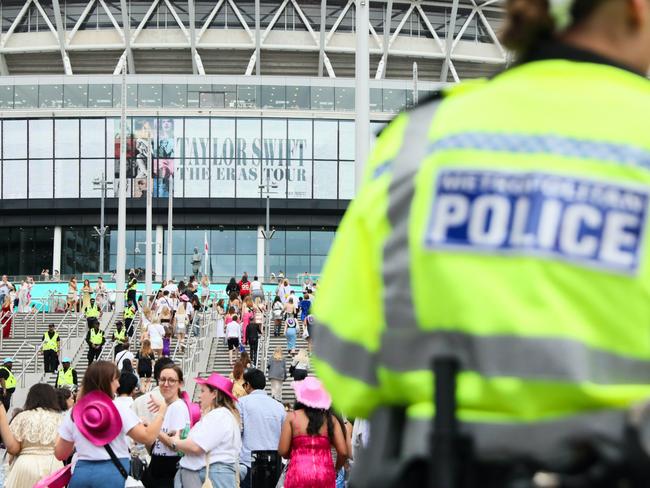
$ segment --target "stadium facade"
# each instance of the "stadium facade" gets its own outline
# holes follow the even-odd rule
[[[106,181],[106,222],[111,230],[105,244],[105,269],[116,268],[117,176],[122,138],[127,151],[127,267],[144,267],[145,194],[152,191],[156,273],[165,273],[167,211],[171,193],[173,205],[173,275],[188,276],[195,247],[202,253],[207,239],[212,275],[221,277],[264,270],[264,242],[260,232],[265,222],[266,191],[271,197],[271,223],[275,230],[270,249],[270,270],[293,276],[306,271],[318,275],[343,212],[354,194],[355,153],[354,100],[355,0],[288,0],[267,2],[224,0],[1,0],[0,5],[0,192],[0,272],[16,275],[38,274],[43,267],[69,275],[98,269],[99,241],[93,226],[99,225],[102,188],[96,181]],[[370,97],[372,132],[379,130],[395,113],[440,88],[441,84],[491,74],[505,67],[508,56],[495,37],[503,15],[500,1],[451,0],[439,1],[369,1]],[[127,137],[120,132],[122,69],[127,71]],[[147,189],[146,162],[151,153],[153,186]]]

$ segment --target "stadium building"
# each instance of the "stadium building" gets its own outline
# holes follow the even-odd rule
[[[145,267],[145,194],[150,191],[153,197],[154,265],[158,278],[166,274],[167,216],[170,199],[173,206],[173,276],[188,276],[194,251],[208,246],[210,273],[215,277],[261,273],[265,265],[263,229],[267,192],[270,196],[270,223],[276,231],[270,244],[270,267],[273,272],[318,274],[346,206],[354,195],[355,141],[355,0],[238,1],[234,0],[1,0],[0,5],[0,228],[0,272],[12,275],[39,274],[44,267],[67,275],[99,270],[99,240],[94,227],[99,225],[103,191],[109,232],[105,241],[105,270],[115,270],[119,154],[124,140],[127,154],[127,268]],[[507,55],[496,37],[504,11],[499,0],[369,1],[370,105],[373,133],[400,111],[448,82],[489,75],[505,67]],[[126,70],[127,137],[120,131],[122,69]],[[152,188],[147,187],[147,160],[151,154]]]

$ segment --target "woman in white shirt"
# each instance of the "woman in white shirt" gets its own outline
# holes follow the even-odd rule
[[[78,459],[68,488],[102,488],[111,486],[124,486],[125,479],[111,459],[107,450],[102,445],[97,445],[83,434],[71,416],[74,409],[79,408],[83,397],[94,392],[101,392],[113,399],[119,387],[119,372],[113,363],[106,361],[96,361],[88,367],[84,377],[77,404],[73,409],[66,412],[59,428],[59,436],[55,445],[55,457],[62,461],[70,457],[74,448]],[[120,404],[115,405],[121,419],[122,426],[120,431],[109,445],[122,466],[128,473],[130,465],[130,454],[128,449],[127,436],[140,443],[151,444],[158,436],[167,408],[167,404],[161,403],[158,407],[158,413],[147,426],[141,423],[133,410]]]
[[[151,347],[157,359],[158,358],[162,357],[163,342],[163,338],[165,334],[165,330],[163,326],[162,326],[158,317],[155,317],[152,321],[148,328],[150,343],[151,341]]]
[[[251,296],[254,302],[256,298],[258,298],[262,301],[264,301],[264,295],[262,283],[259,281],[257,276],[253,276],[255,277],[251,283]]]
[[[214,372],[208,379],[196,378],[196,382],[201,388],[200,399],[202,418],[190,431],[187,439],[181,440],[179,433],[172,437],[172,448],[185,453],[180,462],[174,485],[175,488],[189,488],[200,487],[206,478],[206,464],[208,465],[207,474],[214,488],[232,488],[236,486],[239,473],[239,454],[242,446],[239,412],[235,405],[236,400],[232,393],[233,382]]]
[[[190,414],[187,406],[180,396],[183,385],[183,373],[179,366],[170,363],[161,368],[158,382],[161,394],[167,406],[167,411],[162,426],[161,431],[151,449],[151,460],[144,483],[146,487],[165,488],[173,488],[177,468],[177,464],[180,459],[178,452],[172,448],[173,438],[169,436],[190,428]]]
[[[226,333],[228,349],[229,358],[231,366],[234,364],[233,354],[236,359],[239,350],[239,346],[241,334],[241,327],[238,321],[238,316],[233,314],[232,320],[226,326]]]
[[[187,329],[188,317],[189,315],[186,311],[186,307],[184,302],[181,302],[175,315],[175,327],[177,335],[177,339],[181,347],[184,348],[184,342]]]

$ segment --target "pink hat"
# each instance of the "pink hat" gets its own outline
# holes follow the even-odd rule
[[[192,428],[200,419],[201,417],[201,411],[200,406],[196,403],[191,402],[191,400],[187,392],[183,391],[181,395],[182,400],[184,401],[189,411],[190,417],[190,424]]]
[[[72,473],[71,472],[72,464],[65,466],[46,476],[42,478],[35,484],[33,488],[65,488],[70,482]]]
[[[221,391],[230,397],[233,401],[237,401],[237,399],[232,393],[233,386],[233,382],[227,378],[217,373],[213,373],[207,378],[195,378],[196,384],[204,384],[217,389]]]
[[[122,429],[122,420],[117,408],[110,397],[105,393],[98,390],[94,390],[81,398],[74,407],[72,413],[73,421],[83,436],[96,446],[103,446],[109,443],[116,438]]]
[[[297,401],[308,407],[319,409],[329,409],[332,403],[331,397],[317,378],[313,377],[308,377],[303,380],[294,382],[293,386],[296,396]]]
[[[186,294],[182,294],[179,298],[180,300],[185,302],[189,302],[189,298]]]

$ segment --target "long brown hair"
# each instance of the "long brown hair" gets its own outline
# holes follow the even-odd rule
[[[215,388],[208,384],[205,385],[213,392],[217,393],[214,404],[214,408],[218,408],[223,407],[228,409],[232,413],[236,420],[238,424],[241,424],[241,419],[239,411],[235,405],[235,403],[230,396],[227,395],[220,390]]]
[[[101,391],[113,398],[114,394],[111,383],[120,376],[120,372],[115,364],[109,361],[102,361],[101,360],[92,363],[85,372],[81,388],[79,392],[78,400],[88,393],[97,390]]]

